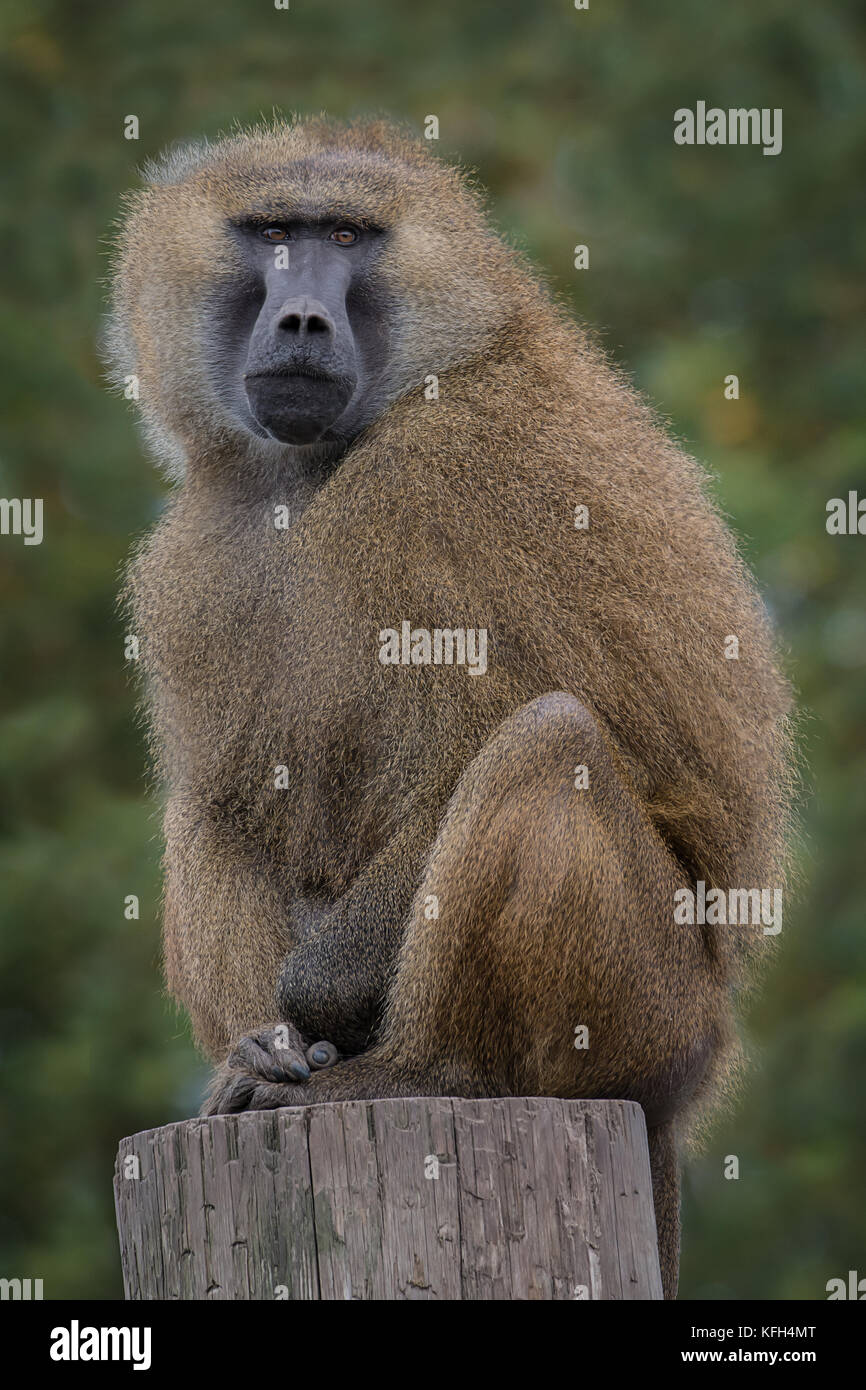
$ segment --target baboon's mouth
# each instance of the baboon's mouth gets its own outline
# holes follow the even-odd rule
[[[305,364],[279,370],[245,374],[244,383],[247,399],[254,418],[270,436],[283,443],[299,445],[316,442],[343,412],[352,396],[356,383],[352,377],[332,374]]]
[[[243,376],[246,383],[262,379],[285,381],[300,377],[327,382],[346,382],[350,378],[308,365],[299,365],[285,368],[248,373]]]

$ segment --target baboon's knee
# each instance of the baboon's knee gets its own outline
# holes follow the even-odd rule
[[[575,735],[581,733],[590,738],[601,737],[597,721],[585,704],[572,694],[562,691],[555,691],[539,696],[520,707],[507,722],[518,730],[524,730],[536,733],[548,733],[553,737],[565,734]]]
[[[572,786],[576,768],[582,764],[597,771],[612,766],[608,749],[600,725],[590,710],[576,696],[558,690],[536,698],[521,707],[502,724],[488,747],[494,760],[498,762],[503,771],[510,766],[514,773],[512,788],[515,793],[530,780],[539,787],[563,780]]]

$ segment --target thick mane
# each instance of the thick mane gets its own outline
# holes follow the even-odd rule
[[[353,168],[385,167],[408,174],[416,169],[450,184],[460,181],[470,187],[469,175],[453,164],[442,163],[433,156],[429,147],[409,129],[384,120],[359,120],[345,126],[322,117],[314,120],[275,121],[271,124],[242,127],[223,138],[212,141],[201,139],[178,144],[144,165],[143,176],[146,183],[161,186],[178,185],[205,171],[286,165],[325,155],[330,162]]]

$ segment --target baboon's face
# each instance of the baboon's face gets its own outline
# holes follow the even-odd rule
[[[374,271],[385,238],[382,230],[325,214],[320,219],[241,218],[232,225],[240,259],[239,271],[209,307],[205,331],[221,400],[234,419],[250,432],[288,444],[303,445],[352,436],[361,421],[364,403],[385,368],[388,340],[386,312]]]
[[[525,278],[512,273],[510,253],[486,225],[477,201],[458,174],[399,132],[375,124],[346,130],[312,122],[245,133],[215,145],[179,150],[148,170],[148,186],[132,198],[120,232],[114,279],[114,308],[108,344],[119,384],[138,380],[141,412],[155,447],[179,477],[191,461],[231,459],[277,466],[335,459],[400,396],[485,348],[499,323],[518,314]]]

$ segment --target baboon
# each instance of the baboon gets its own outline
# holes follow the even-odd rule
[[[519,255],[491,229],[473,181],[387,122],[339,126],[322,119],[266,126],[169,152],[130,199],[118,240],[109,344],[117,381],[137,377],[144,428],[177,482],[168,508],[131,563],[127,594],[141,646],[154,755],[166,791],[164,947],[168,988],[188,1010],[198,1043],[218,1062],[205,1113],[398,1095],[609,1097],[635,1099],[646,1111],[665,1295],[675,1296],[679,1245],[677,1134],[725,1082],[737,1055],[735,1002],[768,944],[760,925],[677,924],[673,911],[677,889],[776,887],[783,874],[791,797],[790,698],[764,608],[697,467]],[[461,646],[485,634],[486,660],[471,666]]]

